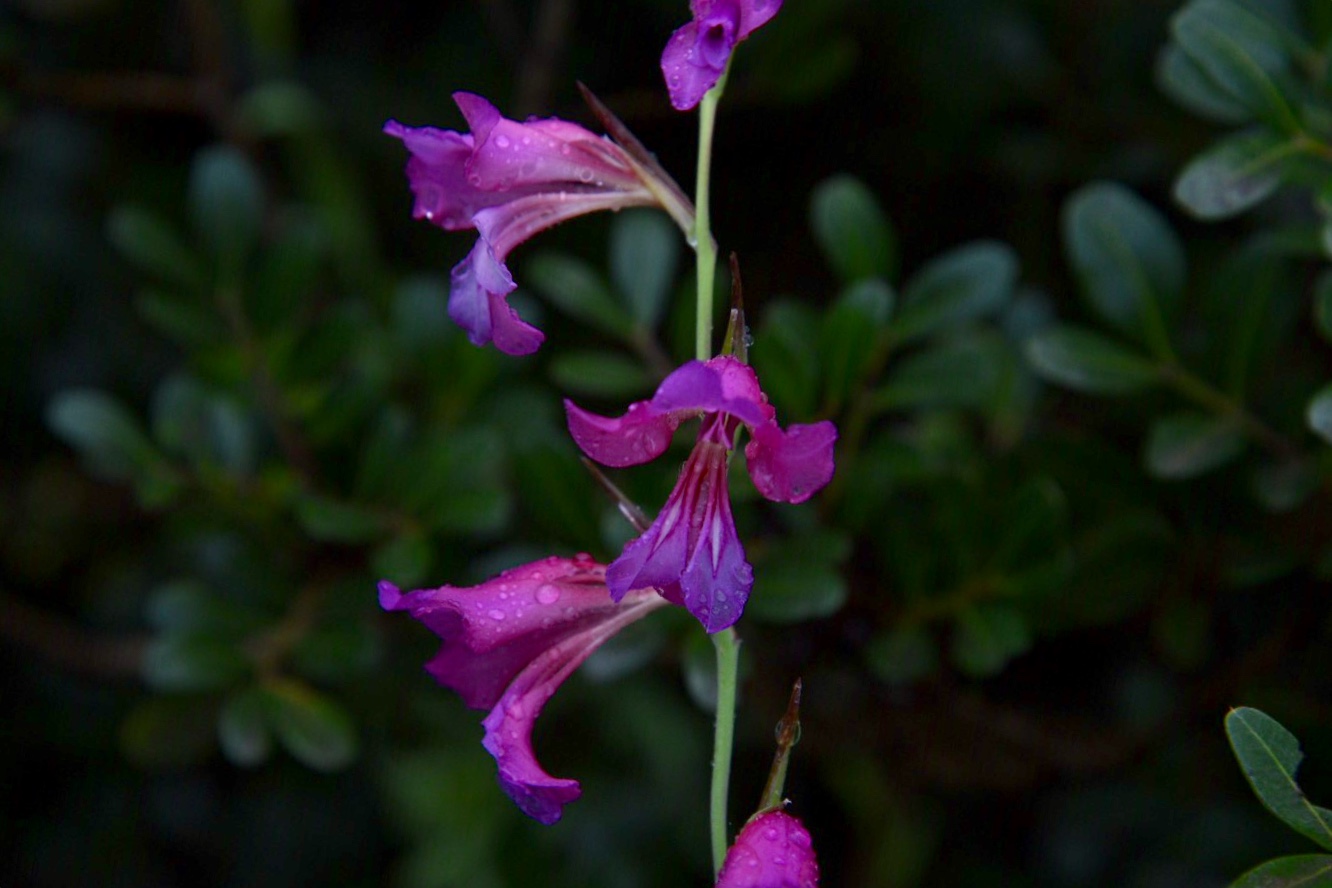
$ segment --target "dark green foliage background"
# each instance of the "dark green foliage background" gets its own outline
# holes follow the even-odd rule
[[[694,119],[669,110],[656,64],[662,44],[686,16],[685,0],[406,3],[336,0],[15,0],[0,11],[0,652],[0,884],[7,886],[669,886],[705,884],[710,645],[682,613],[660,613],[607,646],[551,702],[535,744],[550,771],[582,780],[585,795],[553,829],[526,821],[497,790],[476,715],[420,672],[436,644],[418,624],[379,613],[373,584],[468,584],[545,553],[615,555],[628,533],[562,430],[561,396],[611,413],[690,354],[692,278],[676,238],[650,214],[576,220],[515,252],[516,303],[550,335],[536,358],[516,360],[470,346],[444,315],[448,271],[473,241],[411,220],[402,146],[379,132],[385,119],[457,128],[453,89],[483,93],[512,118],[539,112],[589,122],[573,84],[588,83],[686,185],[692,181]],[[1329,495],[1332,163],[1332,16],[1323,0],[1195,0],[1182,15],[1170,0],[794,0],[741,50],[718,126],[714,214],[718,242],[741,257],[755,362],[783,422],[833,418],[841,429],[838,478],[806,506],[770,506],[735,472],[736,515],[759,579],[741,631],[745,656],[733,807],[738,824],[759,794],[790,681],[804,677],[806,710],[787,793],[814,836],[828,886],[1215,886],[1279,854],[1310,852],[1252,799],[1221,730],[1228,706],[1257,705],[1298,734],[1307,757],[1300,784],[1314,800],[1332,800]],[[669,460],[614,476],[647,509],[661,504],[679,463]]]

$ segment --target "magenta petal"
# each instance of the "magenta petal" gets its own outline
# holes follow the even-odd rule
[[[831,422],[824,421],[810,425],[792,424],[785,433],[772,421],[751,429],[752,437],[745,450],[749,473],[758,491],[769,500],[793,503],[803,502],[827,484],[834,471],[833,448],[838,433]]]
[[[711,634],[733,625],[741,615],[753,583],[753,575],[734,525],[727,484],[727,452],[725,446],[701,440],[690,456],[670,497],[650,528],[626,546],[621,555],[607,568],[606,581],[612,595],[618,598],[631,589],[647,586],[659,588],[667,599],[684,605]]]
[[[742,40],[755,30],[765,24],[781,10],[782,0],[739,0],[738,4],[740,11],[740,24],[738,32],[738,40]]]
[[[649,402],[638,402],[631,405],[625,415],[619,418],[610,418],[591,413],[566,400],[565,405],[570,433],[582,451],[593,460],[607,466],[620,467],[648,462],[663,453],[670,443],[671,438],[681,419],[658,410]]]
[[[753,369],[729,356],[721,356],[705,362],[691,361],[676,369],[661,383],[651,402],[655,409],[671,413],[690,412],[728,414],[751,426],[771,420],[773,412],[761,390]]]
[[[413,214],[415,218],[428,220],[446,229],[457,230],[472,227],[471,216],[478,207],[486,205],[488,198],[470,186],[465,177],[465,166],[472,153],[472,137],[430,127],[412,128],[391,120],[384,125],[385,132],[402,140],[410,155],[406,169],[407,177],[415,199]]]
[[[810,836],[798,819],[781,810],[772,810],[751,819],[741,831],[727,854],[716,883],[716,888],[818,888],[819,871]]]
[[[532,751],[531,734],[536,718],[559,685],[601,644],[625,626],[667,603],[651,589],[633,590],[619,605],[611,601],[604,584],[604,567],[584,557],[576,559],[550,558],[507,571],[494,579],[473,588],[443,587],[404,594],[386,581],[379,586],[380,603],[386,610],[407,611],[443,639],[439,653],[426,666],[442,684],[457,691],[469,707],[493,709],[484,721],[484,746],[496,759],[501,786],[526,814],[546,824],[559,820],[563,806],[579,796],[578,782],[550,776],[541,768]]]
[[[698,22],[690,22],[675,31],[665,47],[661,60],[661,67],[667,86],[672,106],[677,110],[689,110],[698,105],[702,98],[718,81],[725,67],[724,59],[721,65],[706,65],[700,56],[697,46],[699,34]]]

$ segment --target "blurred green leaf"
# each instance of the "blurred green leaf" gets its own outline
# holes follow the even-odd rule
[[[364,675],[376,665],[381,653],[379,639],[370,625],[362,620],[348,618],[317,627],[307,632],[293,648],[291,658],[293,668],[303,676],[321,682],[341,682]]]
[[[162,691],[210,691],[222,689],[236,682],[250,671],[250,663],[237,641],[218,637],[208,632],[191,631],[187,632],[171,632],[158,636],[145,650],[141,668],[143,679],[149,686]]]
[[[322,223],[306,208],[285,207],[277,216],[275,237],[262,253],[253,282],[245,291],[245,311],[250,324],[259,332],[280,331],[299,322],[302,313],[310,311],[329,252],[329,236]]]
[[[566,314],[620,340],[632,338],[634,326],[633,319],[616,300],[597,271],[583,261],[557,253],[544,252],[531,257],[526,266],[525,282]]]
[[[709,712],[715,712],[717,705],[717,672],[716,655],[711,637],[699,632],[690,632],[685,639],[681,665],[686,689],[694,703],[702,709]]]
[[[1088,393],[1114,395],[1139,392],[1159,382],[1160,374],[1153,362],[1119,343],[1092,330],[1075,325],[1061,324],[1046,329],[1027,340],[1023,351],[1034,370],[1049,381]]]
[[[1283,35],[1272,22],[1249,7],[1227,0],[1193,0],[1171,19],[1171,32],[1178,46],[1230,99],[1246,108],[1252,115],[1289,127],[1297,120],[1287,98],[1290,61]]]
[[[914,275],[905,287],[899,312],[889,326],[897,342],[905,342],[933,334],[998,311],[1010,298],[1018,277],[1019,265],[1016,255],[1006,244],[989,241],[981,241],[957,247],[930,261]]]
[[[215,705],[212,701],[192,696],[170,696],[141,699],[135,703],[121,724],[119,734],[120,747],[128,760],[140,767],[159,769],[180,769],[199,766],[215,749]]]
[[[573,394],[606,399],[626,399],[643,394],[651,389],[651,381],[646,371],[636,360],[617,352],[584,350],[564,350],[551,359],[550,369],[551,377],[558,387]]]
[[[265,695],[260,689],[251,687],[228,696],[218,713],[217,722],[217,737],[223,753],[234,764],[244,767],[253,767],[266,761],[271,754],[272,742],[267,720],[267,703]]]
[[[317,96],[301,85],[290,81],[271,81],[257,86],[241,99],[237,112],[240,122],[258,135],[267,138],[306,134],[320,128],[326,115]],[[253,0],[248,5],[252,7],[257,5]],[[276,7],[285,3],[271,3]]]
[[[114,398],[102,392],[90,390],[71,390],[58,394],[48,407],[47,420],[52,430],[68,444],[80,452],[93,472],[114,479],[128,479],[145,466],[162,461],[162,457],[155,449],[132,414]]]
[[[1275,513],[1289,512],[1306,502],[1310,496],[1318,490],[1320,480],[1316,467],[1307,461],[1284,460],[1257,467],[1252,478],[1251,487],[1256,499],[1268,510]]]
[[[920,626],[907,626],[892,629],[875,635],[865,648],[866,663],[870,671],[879,679],[890,684],[899,685],[910,684],[932,675],[939,667],[939,655],[937,643],[928,630]]]
[[[152,626],[167,634],[200,634],[234,638],[258,629],[263,616],[233,601],[223,599],[201,581],[193,579],[181,579],[162,584],[153,591],[146,610],[146,617]]]
[[[1314,294],[1314,317],[1317,330],[1326,341],[1332,342],[1332,270],[1319,276],[1315,285]]]
[[[1303,758],[1298,740],[1277,721],[1259,710],[1247,707],[1230,710],[1225,719],[1225,727],[1233,751],[1250,785],[1265,807],[1291,828],[1325,848],[1332,850],[1332,811],[1312,805],[1296,782],[1295,774]]]
[[[180,492],[181,480],[172,466],[152,444],[132,414],[110,395],[92,390],[73,390],[59,393],[48,406],[47,421],[53,432],[80,453],[89,471],[104,478],[132,482],[140,501],[149,508],[165,506]]]
[[[1295,855],[1269,861],[1247,872],[1230,884],[1230,888],[1330,888],[1332,884],[1332,855]]]
[[[1127,189],[1113,183],[1094,183],[1079,190],[1066,203],[1063,215],[1064,245],[1088,301],[1099,316],[1120,330],[1145,340],[1159,356],[1169,352],[1168,321],[1181,301],[1186,272],[1184,252],[1174,232],[1156,210]]]
[[[197,288],[203,279],[199,261],[172,228],[158,216],[140,207],[122,206],[113,212],[108,222],[108,235],[112,243],[131,261],[144,270],[174,284],[190,289]]]
[[[185,345],[197,348],[223,340],[228,334],[221,318],[210,308],[180,295],[150,289],[142,292],[136,297],[135,306],[142,319],[160,333]]]
[[[1159,419],[1151,425],[1145,447],[1145,463],[1149,471],[1159,478],[1177,480],[1193,478],[1218,468],[1237,457],[1243,452],[1246,439],[1231,420],[1199,413],[1185,412]]]
[[[1204,603],[1186,599],[1173,599],[1165,604],[1156,612],[1152,624],[1153,639],[1166,660],[1177,669],[1185,671],[1199,668],[1206,661],[1211,645],[1211,612]]]
[[[355,504],[337,501],[317,494],[305,494],[296,501],[296,516],[302,527],[314,540],[345,543],[365,543],[378,537],[386,531],[385,521],[380,514]]]
[[[820,315],[807,305],[789,300],[780,300],[766,307],[763,313],[763,320],[750,352],[750,356],[763,382],[765,391],[782,412],[789,410],[794,417],[804,419],[812,416],[817,407],[819,364],[817,337],[811,332],[820,329]]]
[[[371,557],[371,568],[377,577],[389,580],[400,586],[409,587],[418,585],[426,579],[433,560],[433,548],[430,539],[422,533],[403,533],[379,547]]]
[[[875,392],[874,401],[877,410],[904,410],[926,408],[983,407],[992,403],[1011,374],[1014,358],[1011,348],[1001,336],[987,332],[978,332],[912,353],[893,366],[884,385]]]
[[[1000,606],[980,606],[962,611],[957,618],[950,651],[952,662],[963,672],[973,677],[982,678],[994,675],[1001,671],[1010,659],[1026,651],[1031,645],[1031,634],[1025,617],[1014,609]]]
[[[894,231],[875,197],[864,183],[848,175],[838,175],[825,180],[816,187],[811,196],[810,219],[815,238],[834,271],[845,284],[868,278],[877,278],[892,281],[897,271],[897,243]]]
[[[1241,213],[1269,197],[1282,183],[1285,176],[1285,163],[1298,149],[1292,140],[1264,128],[1242,132],[1228,137],[1191,161],[1175,181],[1174,196],[1180,204],[1198,218],[1209,220],[1223,219]]]
[[[224,146],[216,146],[202,150],[197,156],[191,172],[190,191],[190,207],[196,229],[217,259],[223,283],[234,286],[250,253],[258,241],[261,229],[264,199],[263,188],[258,175],[247,158],[236,149]]]
[[[756,571],[755,583],[746,607],[746,614],[760,621],[782,624],[790,624],[831,616],[843,607],[849,595],[845,580],[834,566],[825,562],[809,559],[782,558],[764,562],[761,569]]]
[[[153,430],[158,441],[166,448],[190,459],[197,465],[217,466],[239,475],[251,474],[255,466],[255,431],[250,417],[233,401],[210,391],[194,378],[180,375],[170,377],[157,388],[153,404]]]
[[[1049,476],[1035,475],[1018,486],[1003,504],[990,563],[994,569],[1007,573],[1016,571],[1048,558],[1061,546],[1067,515],[1067,500],[1062,487]]]
[[[1220,123],[1241,124],[1253,118],[1250,112],[1209,76],[1176,43],[1171,43],[1162,51],[1157,68],[1157,81],[1162,90],[1177,102],[1195,114]]]
[[[894,294],[890,286],[879,278],[861,279],[847,287],[823,318],[818,340],[824,377],[826,401],[834,412],[847,400],[868,368],[873,355],[879,332],[885,325],[892,310]]]
[[[272,728],[282,745],[298,760],[312,769],[323,771],[334,771],[347,767],[355,758],[359,747],[354,725],[349,715],[341,705],[297,681],[284,679],[267,682],[264,687]]]
[[[617,290],[627,298],[630,313],[638,324],[652,331],[660,324],[675,277],[678,264],[682,238],[678,229],[668,217],[657,211],[642,209],[629,209],[618,214],[610,229],[610,276]]]
[[[1332,383],[1319,391],[1309,403],[1306,412],[1306,419],[1309,427],[1328,443],[1332,445]]]

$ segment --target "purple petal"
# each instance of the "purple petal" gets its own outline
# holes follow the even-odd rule
[[[692,361],[676,369],[660,385],[651,402],[656,409],[674,413],[691,412],[728,414],[751,426],[771,420],[774,413],[760,389],[757,377],[751,368],[730,356],[720,356],[706,362]]]
[[[628,590],[648,585],[660,588],[667,599],[684,605],[710,633],[727,628],[739,619],[753,583],[753,575],[736,532],[730,506],[727,479],[727,451],[723,445],[701,440],[692,452],[669,499],[649,529],[626,546],[621,555],[607,568],[606,581],[613,597],[624,595]]]
[[[577,559],[551,558],[510,570],[480,586],[468,588],[446,587],[403,594],[390,583],[379,584],[380,604],[388,610],[408,611],[443,639],[443,646],[426,667],[442,684],[457,691],[469,707],[493,709],[484,721],[484,746],[496,759],[501,786],[526,814],[546,824],[559,820],[563,805],[579,797],[577,781],[552,777],[536,762],[530,739],[535,720],[554,691],[594,650],[623,627],[666,603],[651,589],[634,590],[619,605],[611,601],[604,584],[604,567],[582,556]]]
[[[578,445],[589,458],[604,465],[618,467],[640,464],[656,458],[669,446],[673,433],[683,418],[658,410],[648,401],[633,403],[621,418],[609,418],[585,411],[567,399],[565,405],[570,433]]]
[[[471,216],[478,208],[487,204],[490,197],[473,188],[466,180],[465,166],[472,153],[472,138],[455,132],[428,127],[412,128],[391,120],[384,125],[385,132],[402,140],[410,155],[406,169],[408,179],[415,198],[413,215],[450,230],[472,228]]]
[[[719,80],[725,65],[711,66],[702,63],[698,49],[699,26],[697,22],[691,22],[674,31],[665,48],[661,60],[661,68],[666,82],[671,103],[676,110],[685,111],[696,107],[703,97]]]
[[[810,836],[798,819],[781,810],[772,810],[752,818],[741,831],[728,853],[718,876],[715,888],[818,888],[819,871]]]
[[[834,471],[833,446],[838,435],[832,422],[824,421],[810,425],[792,424],[785,433],[772,421],[751,429],[752,438],[745,448],[748,469],[755,486],[764,497],[779,502],[799,503],[806,500],[828,483]]]
[[[673,106],[678,110],[689,110],[697,105],[705,93],[715,85],[724,71],[735,46],[768,21],[780,10],[782,0],[695,0],[690,4],[694,19],[673,33],[662,55],[661,65]]]
[[[516,287],[506,267],[498,260],[485,239],[480,238],[468,256],[452,270],[448,311],[451,319],[466,331],[471,342],[479,346],[493,341],[498,349],[512,355],[525,355],[536,351],[545,337],[540,331],[520,319],[504,297]]]
[[[474,94],[459,92],[454,98],[472,130],[475,149],[467,165],[467,180],[472,186],[485,191],[551,191],[554,185],[573,190],[643,190],[633,165],[619,147],[576,124],[556,119],[522,123],[504,118],[490,102]]]

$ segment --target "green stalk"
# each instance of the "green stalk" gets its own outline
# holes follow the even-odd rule
[[[720,872],[729,845],[727,815],[730,770],[733,747],[740,641],[734,630],[729,628],[712,635],[717,657],[717,707],[715,725],[713,766],[711,788],[711,846],[715,874]]]
[[[706,360],[712,357],[712,343],[713,291],[717,256],[716,245],[710,230],[710,209],[709,204],[712,145],[717,105],[724,89],[730,65],[714,87],[705,94],[699,105],[699,147],[698,151],[693,239],[697,265],[696,290],[696,358]]]
[[[717,256],[716,245],[711,232],[709,199],[712,146],[717,107],[724,89],[730,65],[712,89],[705,94],[699,106],[699,142],[695,200],[695,217],[691,240],[696,254],[696,357],[703,362],[713,356],[712,340],[713,294]],[[729,845],[727,815],[729,784],[733,746],[740,641],[734,630],[729,628],[712,635],[717,660],[717,707],[714,731],[714,748],[710,800],[710,834],[714,872],[720,871]]]

